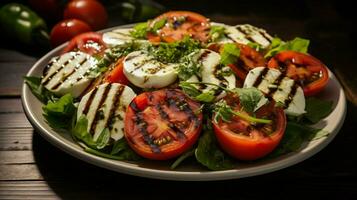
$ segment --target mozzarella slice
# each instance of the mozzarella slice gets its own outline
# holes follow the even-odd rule
[[[83,114],[88,120],[88,124],[87,131],[92,135],[95,142],[101,133],[105,128],[109,129],[111,137],[116,141],[122,138],[124,134],[124,121],[126,109],[132,100],[136,95],[130,87],[117,83],[105,83],[98,86],[85,95],[81,100],[78,107],[77,116],[77,121]]]
[[[120,29],[116,29],[112,31],[104,33],[103,36],[103,41],[109,46],[121,45],[134,39],[129,32],[133,30],[130,28],[122,28]]]
[[[272,97],[275,101],[280,103],[284,106],[286,114],[294,116],[298,116],[305,113],[305,99],[302,88],[296,84],[294,80],[287,77],[278,70],[276,69],[271,69],[264,67],[258,67],[249,71],[244,83],[244,88],[256,87],[268,96]]]
[[[226,37],[217,42],[219,43],[223,43],[236,42],[244,44],[249,44],[247,43],[253,42],[259,44],[262,48],[266,48],[270,45],[273,38],[272,36],[267,33],[264,29],[258,28],[254,26],[247,24],[232,26],[227,25],[218,23],[212,23],[212,25],[221,26],[225,27],[225,29]]]
[[[126,56],[123,62],[124,66],[124,73],[130,82],[137,86],[141,88],[161,88],[167,86],[171,84],[176,80],[177,76],[176,71],[175,73],[175,68],[178,64],[168,63],[168,64],[160,62],[154,59],[155,58],[142,51],[134,51]]]
[[[211,83],[217,85],[225,87],[229,89],[235,88],[236,84],[236,79],[233,73],[228,74],[222,73],[225,71],[230,71],[230,67],[221,65],[220,62],[221,56],[217,53],[213,51],[206,49],[202,49],[192,57],[201,67],[200,76],[193,75],[186,81],[191,82],[195,82],[199,81],[207,83]],[[195,87],[200,89],[204,92],[213,91],[216,93],[217,87],[210,85],[201,85]],[[222,95],[217,95],[220,96]]]
[[[81,52],[70,52],[62,55],[58,57],[52,58],[46,67],[44,71],[43,77],[41,83],[45,88],[54,93],[58,95],[63,95],[67,93],[71,93],[73,97],[78,97],[87,87],[93,79],[90,75],[91,70],[96,67],[97,61],[96,59],[89,55]]]

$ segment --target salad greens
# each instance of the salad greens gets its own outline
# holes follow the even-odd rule
[[[272,41],[269,51],[266,53],[264,57],[267,58],[272,57],[278,53],[285,50],[290,50],[299,52],[303,53],[307,53],[308,51],[308,47],[310,42],[309,40],[297,37],[290,41],[285,42],[280,39],[281,38],[275,37]]]
[[[28,85],[31,91],[41,102],[46,103],[50,100],[55,98],[54,94],[53,94],[44,87],[41,83],[41,79],[40,77],[30,76],[25,76],[24,78],[24,82]]]
[[[228,43],[223,45],[223,49],[221,55],[221,61],[220,59],[221,64],[226,65],[234,63],[237,61],[240,55],[240,50],[236,45],[231,43]]]
[[[226,31],[225,27],[221,26],[217,26],[213,25],[210,30],[209,35],[211,39],[211,42],[215,42],[224,37],[225,35],[225,29]]]

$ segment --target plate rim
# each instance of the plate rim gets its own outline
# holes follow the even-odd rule
[[[346,98],[343,89],[338,80],[330,70],[329,71],[330,77],[335,83],[340,92],[339,95],[339,99],[333,112],[339,107],[343,111],[339,113],[340,122],[336,124],[332,132],[326,137],[320,138],[321,142],[305,152],[301,151],[293,155],[283,159],[257,166],[241,169],[235,169],[219,171],[196,171],[192,172],[182,171],[172,171],[156,169],[145,168],[138,166],[130,166],[127,162],[108,159],[90,154],[81,149],[75,147],[68,143],[79,144],[69,141],[66,142],[64,137],[54,135],[41,124],[29,108],[30,104],[31,104],[28,95],[33,95],[30,90],[23,81],[22,85],[21,102],[26,116],[36,131],[43,137],[53,145],[71,155],[79,159],[88,163],[114,171],[131,175],[149,178],[168,180],[185,181],[203,181],[224,180],[241,178],[259,175],[268,173],[292,166],[309,158],[317,153],[327,146],[334,138],[342,127],[346,116],[347,108]],[[50,51],[39,59],[31,68],[27,73],[26,76],[32,75],[37,68],[42,66],[40,65],[51,56],[61,51],[67,43],[65,43]],[[127,24],[125,25],[117,26],[99,31],[103,33],[119,28],[128,28],[133,27],[134,24]]]

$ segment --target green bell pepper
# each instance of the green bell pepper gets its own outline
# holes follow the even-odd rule
[[[15,3],[10,3],[3,6],[0,10],[0,22],[1,30],[7,35],[25,44],[30,45],[34,45],[49,46],[49,36],[47,32],[47,27],[45,21],[37,15],[37,14],[27,7],[21,4]]]

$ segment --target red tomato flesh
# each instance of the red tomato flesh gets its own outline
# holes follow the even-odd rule
[[[258,124],[254,125],[251,123],[244,120],[237,116],[233,117],[230,122],[219,121],[217,124],[212,120],[214,130],[218,141],[223,150],[224,150],[233,157],[242,160],[255,160],[264,157],[275,149],[284,135],[286,124],[286,117],[282,108],[276,108],[273,102],[260,108],[256,113],[256,118],[261,118],[266,117],[272,120],[272,123],[268,124]],[[242,112],[238,103],[234,105],[236,111]],[[239,99],[235,99],[234,102],[239,102]]]
[[[176,157],[184,152],[194,145],[197,140],[201,130],[202,122],[202,113],[197,114],[196,111],[200,109],[200,104],[192,100],[180,91],[173,89],[164,89],[151,92],[145,92],[135,97],[126,111],[124,133],[125,131],[125,137],[128,143],[133,150],[140,155],[146,158],[156,160],[164,160]]]

